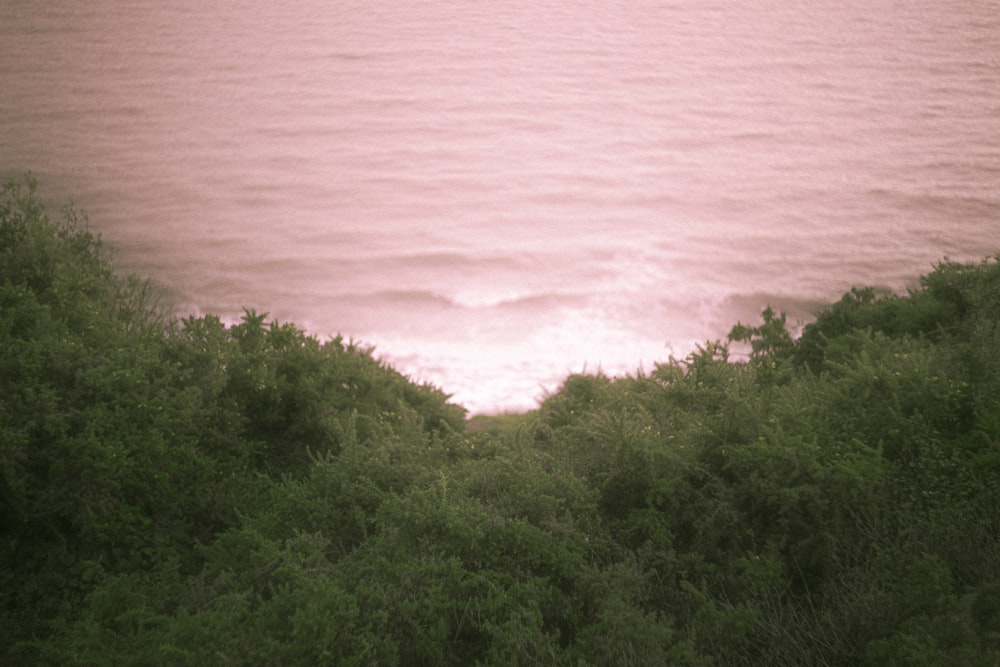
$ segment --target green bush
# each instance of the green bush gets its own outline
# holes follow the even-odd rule
[[[1000,267],[995,259],[968,265],[942,262],[905,296],[854,288],[793,340],[783,314],[766,308],[759,323],[734,325],[728,341],[750,346],[749,359],[730,360],[728,343],[714,342],[631,377],[573,374],[532,413],[471,420],[436,387],[414,383],[377,359],[371,349],[339,337],[325,342],[249,308],[233,327],[210,315],[173,320],[150,283],[118,274],[109,251],[71,208],[53,223],[29,178],[5,184],[0,193],[0,661],[5,664],[254,665],[607,665],[998,664],[1000,656]]]

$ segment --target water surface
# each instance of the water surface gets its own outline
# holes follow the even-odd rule
[[[173,0],[39,3],[7,0],[0,9],[0,167],[8,176],[31,169],[55,203],[71,197],[89,212],[92,226],[118,249],[122,263],[169,286],[181,310],[237,317],[244,304],[296,322],[321,336],[342,333],[369,342],[403,371],[441,386],[474,411],[529,407],[571,371],[629,372],[690,350],[770,303],[800,318],[857,283],[903,289],[940,259],[977,260],[1000,250],[1000,15],[994,2],[701,2],[579,2],[405,3],[305,0],[290,7],[264,2]]]

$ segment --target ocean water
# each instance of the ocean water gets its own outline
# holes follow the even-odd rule
[[[712,2],[702,0],[550,3],[529,1],[396,3],[354,0],[300,2],[157,0],[41,3],[7,0],[0,4],[0,176],[32,171],[54,205],[70,199],[88,212],[91,226],[116,248],[122,267],[156,278],[182,313],[212,312],[237,320],[244,305],[301,325],[322,338],[339,333],[376,345],[377,353],[414,378],[438,384],[474,413],[530,408],[570,372],[628,373],[692,351],[697,343],[724,337],[736,320],[752,321],[768,303],[800,322],[856,284],[903,290],[944,257],[969,262],[1000,252],[1000,7],[993,1]]]

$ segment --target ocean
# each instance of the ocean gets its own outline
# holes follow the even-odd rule
[[[0,6],[0,176],[33,172],[53,207],[72,199],[115,252],[123,269],[151,277],[166,289],[179,314],[215,313],[232,322],[249,306],[324,338],[338,334],[374,345],[377,354],[409,376],[441,387],[473,413],[530,409],[572,372],[634,373],[723,337],[736,321],[753,322],[767,304],[786,312],[795,327],[856,284],[905,290],[943,258],[973,262],[1000,252],[1000,8],[995,1],[654,1],[494,2],[307,0],[291,5],[261,1],[129,0],[37,2],[6,0]]]

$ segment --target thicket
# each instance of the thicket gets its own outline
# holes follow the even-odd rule
[[[996,665],[1000,661],[1000,268],[994,259],[971,265],[943,262],[905,297],[853,289],[792,340],[782,314],[765,309],[760,325],[735,325],[727,340],[750,345],[748,361],[729,361],[727,342],[708,343],[696,353],[626,378],[573,374],[531,414],[469,420],[438,388],[416,384],[374,358],[372,350],[339,338],[324,342],[251,310],[233,327],[212,316],[173,320],[145,281],[120,277],[102,244],[70,208],[53,223],[28,179],[4,185],[0,207],[0,655],[6,664],[216,665]]]

